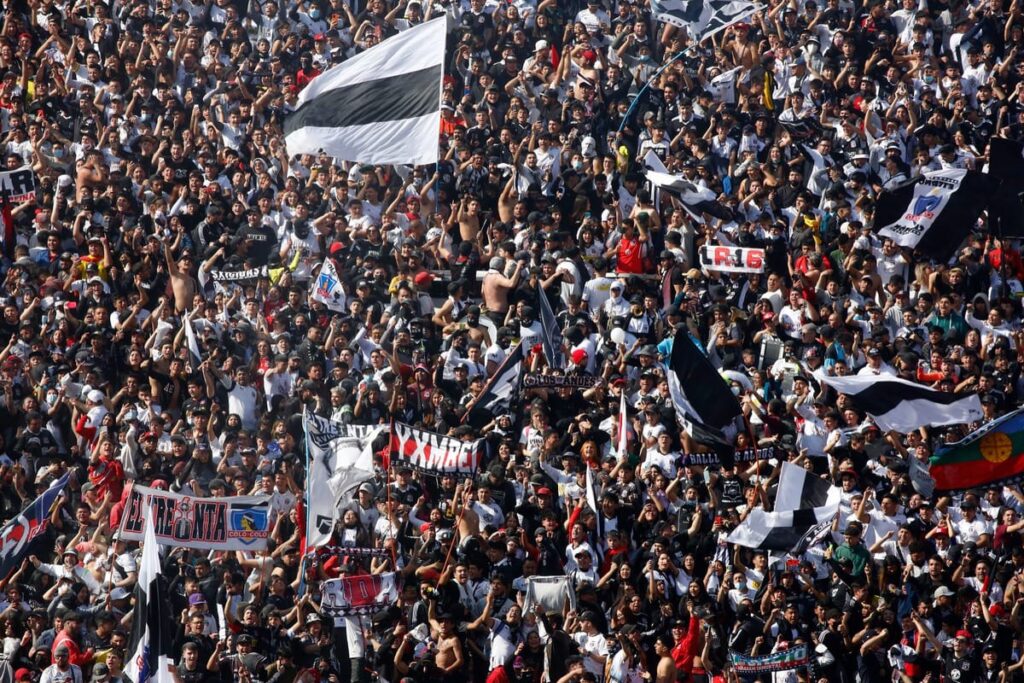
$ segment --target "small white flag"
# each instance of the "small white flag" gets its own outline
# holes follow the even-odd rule
[[[346,308],[347,298],[333,262],[328,256],[324,262],[317,277],[313,282],[312,300],[324,303],[331,311],[345,312]]]

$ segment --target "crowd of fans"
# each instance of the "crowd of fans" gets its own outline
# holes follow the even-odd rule
[[[773,0],[704,41],[653,18],[648,3],[629,0],[401,0],[212,0],[6,0],[0,37],[0,117],[6,170],[32,167],[36,199],[8,206],[17,242],[4,258],[0,330],[0,518],[10,520],[69,469],[73,477],[32,554],[3,579],[1,671],[15,683],[107,683],[125,675],[139,547],[114,534],[131,482],[199,496],[271,495],[272,537],[265,553],[225,553],[163,547],[175,683],[470,681],[544,683],[737,680],[729,653],[758,656],[808,645],[810,665],[756,676],[776,681],[1009,683],[1021,668],[1024,495],[1015,484],[943,498],[914,490],[907,466],[979,425],[883,434],[851,401],[818,382],[814,373],[897,375],[946,392],[978,393],[988,422],[1020,404],[1022,260],[1013,243],[990,233],[985,217],[948,262],[901,248],[871,232],[875,202],[884,190],[934,168],[984,169],[989,139],[1024,134],[1024,21],[1020,0]],[[289,156],[281,127],[300,90],[321,72],[420,22],[444,14],[450,21],[437,166],[372,167],[321,156]],[[405,424],[488,444],[488,457],[472,479],[385,469],[342,500],[334,545],[384,549],[376,556],[304,548],[301,530],[305,471],[303,409],[350,425]],[[736,446],[774,448],[773,458],[729,468],[693,465],[689,455],[708,452],[676,424],[663,364],[685,334],[701,347],[740,400],[747,425]],[[724,539],[757,505],[771,509],[783,461],[795,462],[841,488],[843,502],[832,538],[796,557],[737,548]],[[594,387],[523,390],[507,408],[482,416],[474,399],[519,339],[529,348],[529,372],[591,374]],[[355,622],[319,614],[324,580],[386,571],[401,577],[398,602]],[[641,161],[651,151],[675,174],[717,193],[719,209],[697,215],[645,182]],[[697,250],[708,244],[765,248],[763,274],[702,270]],[[528,576],[564,576],[575,591],[574,608],[523,610]],[[540,286],[561,327],[567,368],[549,368],[539,346]],[[332,259],[345,287],[342,311],[310,299],[323,259]],[[586,467],[599,487],[596,510],[586,503]],[[197,332],[201,361],[189,354],[185,317]],[[628,406],[626,449],[619,448],[621,396]],[[702,0],[666,4],[699,15]]]

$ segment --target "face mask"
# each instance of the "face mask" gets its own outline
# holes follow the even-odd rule
[[[62,148],[57,148],[55,149],[54,150],[54,156],[59,159],[64,157],[66,151]]]
[[[924,82],[930,84],[934,82],[935,78],[934,76],[930,75],[925,75],[924,78]]]
[[[315,9],[310,11],[309,15],[311,19],[316,20],[320,18],[321,14],[319,9]]]
[[[575,159],[572,163],[572,167],[575,171],[579,172],[583,170],[584,166],[583,162]]]
[[[731,387],[731,389],[734,396],[739,396],[740,392],[740,388],[735,386]]]
[[[50,392],[46,394],[46,402],[51,406],[56,404],[58,397],[57,392]]]
[[[746,588],[746,582],[744,581],[740,581],[736,583],[736,586],[737,590],[745,590]]]

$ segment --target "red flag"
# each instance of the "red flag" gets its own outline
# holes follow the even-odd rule
[[[15,234],[14,223],[11,212],[11,206],[9,201],[4,197],[0,202],[2,205],[2,218],[4,226],[3,238],[4,244],[4,254],[9,258],[13,258],[15,245]]]

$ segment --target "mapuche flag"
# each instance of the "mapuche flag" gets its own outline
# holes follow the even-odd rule
[[[936,492],[958,491],[1024,481],[1024,408],[984,425],[959,441],[942,447],[930,458],[930,473],[936,484]]]

